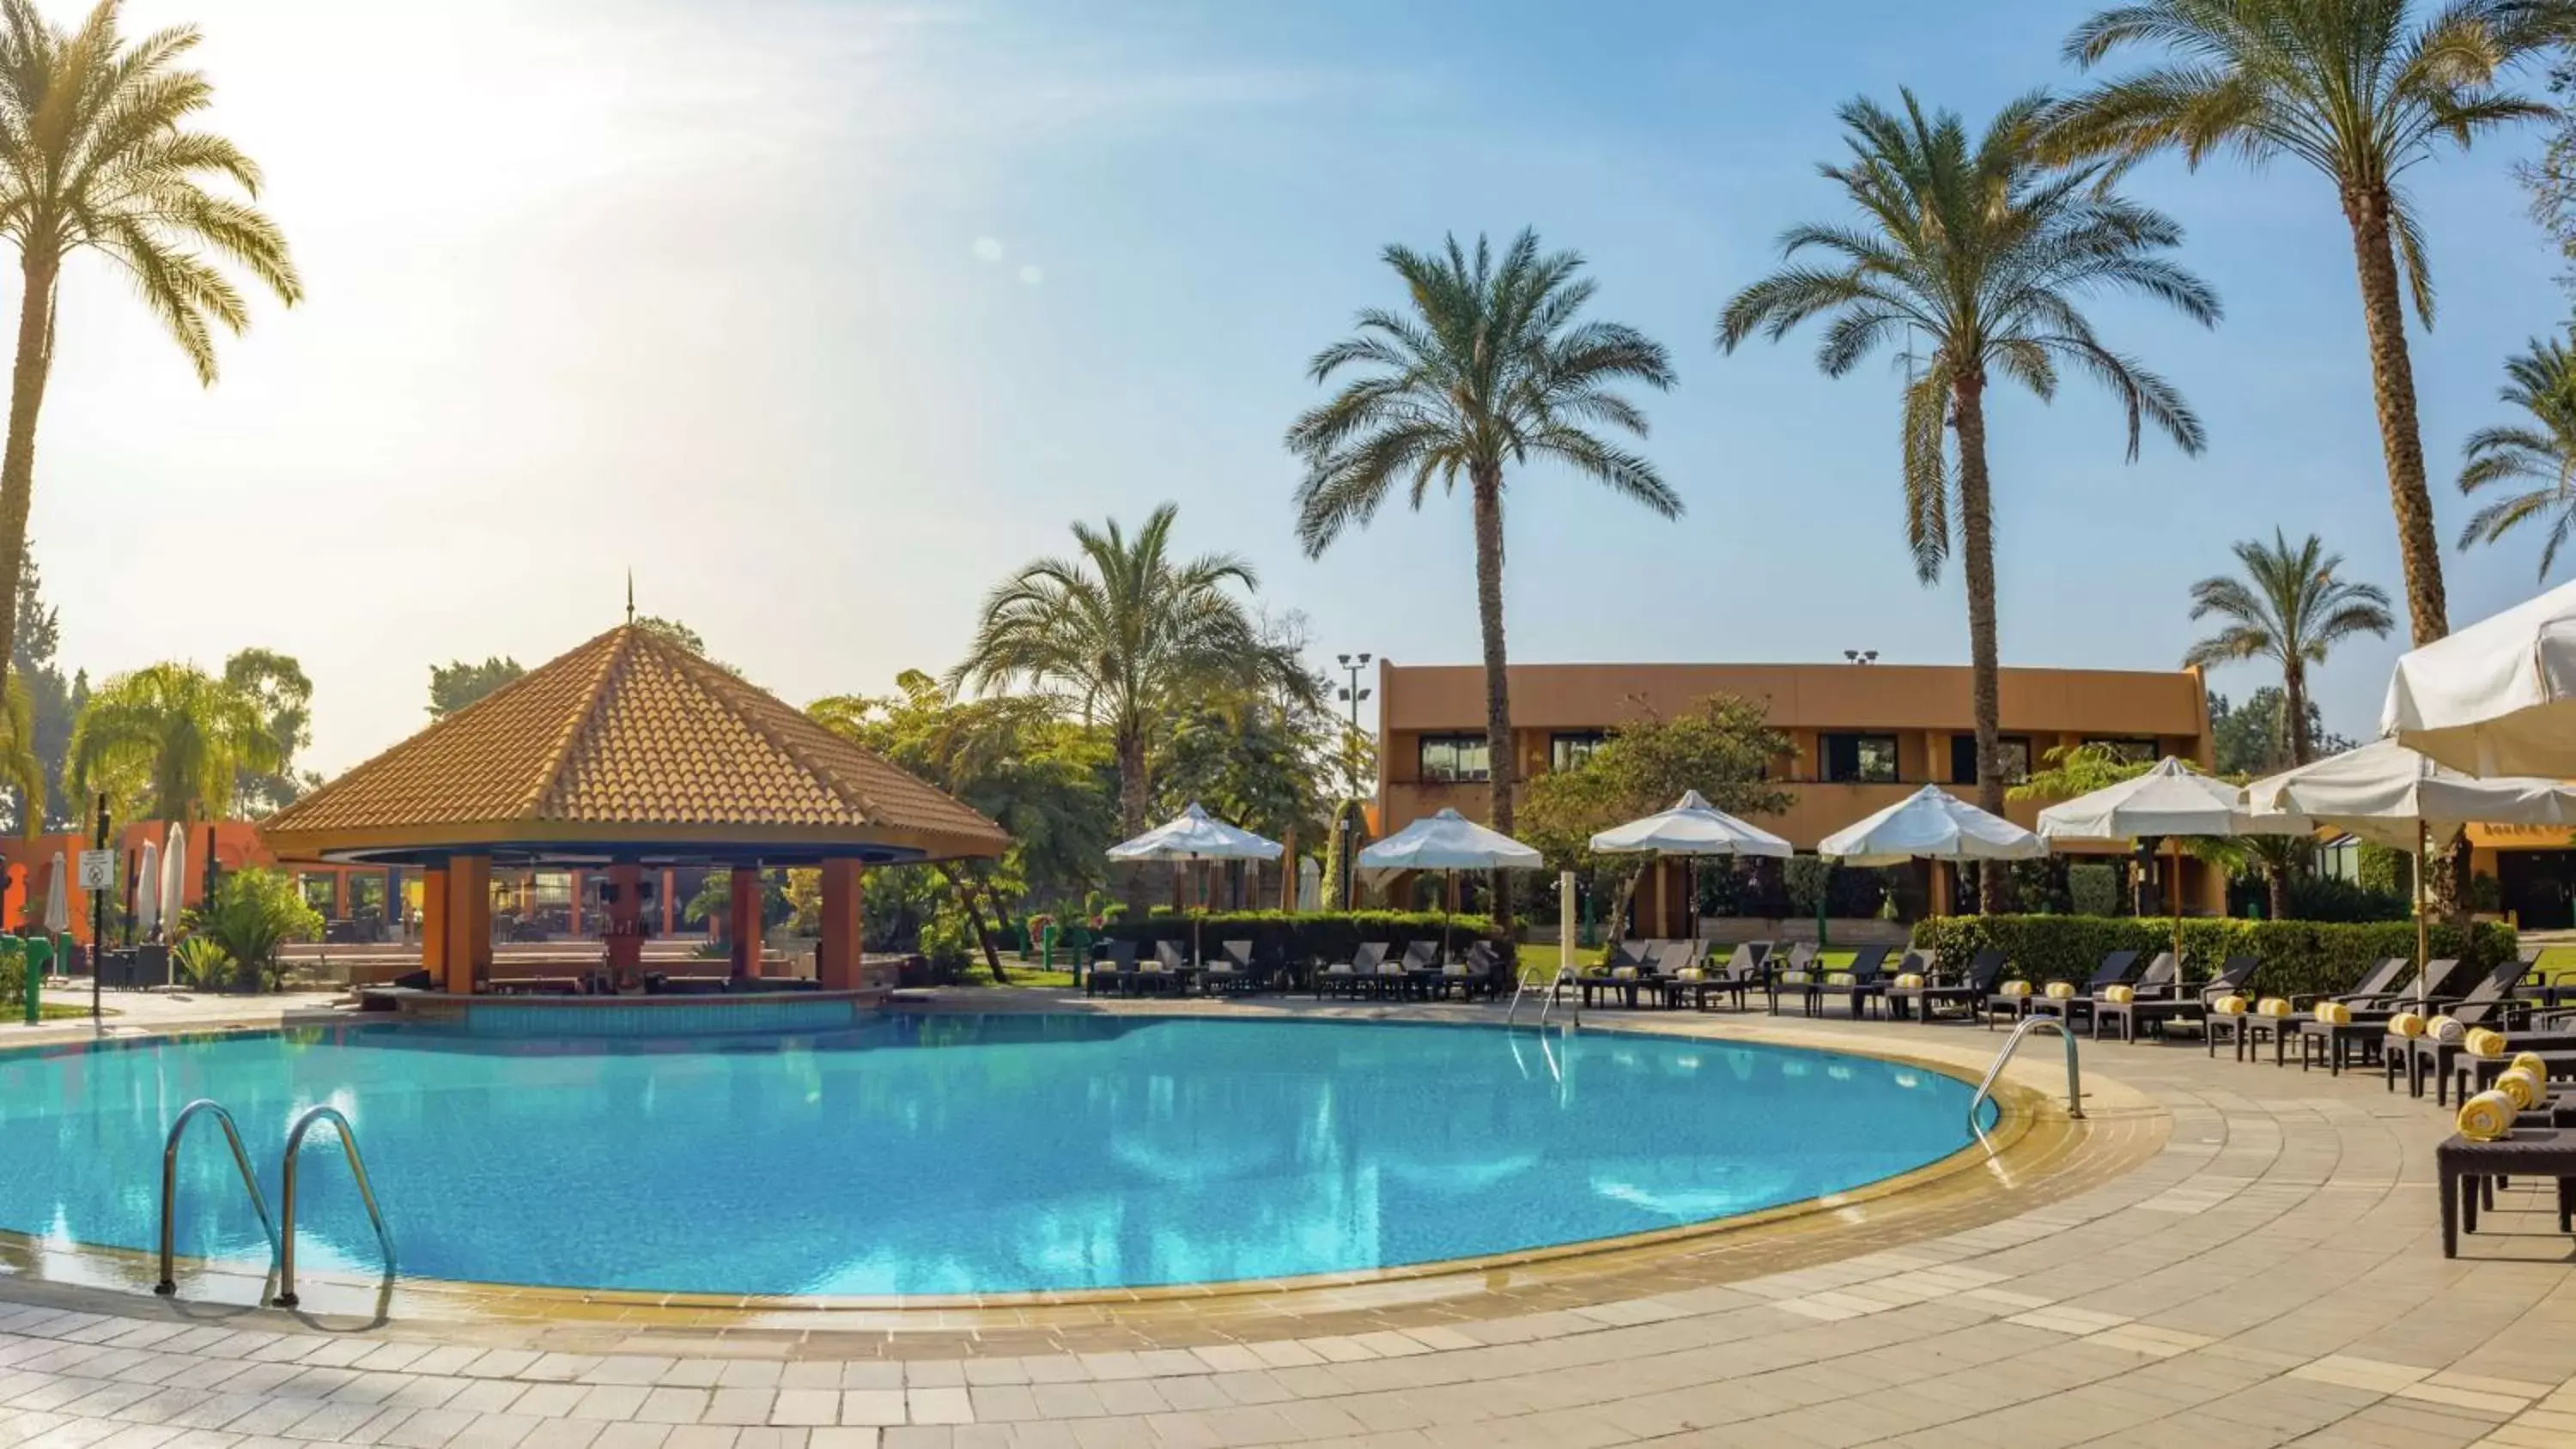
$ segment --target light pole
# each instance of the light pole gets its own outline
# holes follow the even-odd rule
[[[1337,662],[1347,676],[1347,684],[1338,690],[1338,696],[1347,705],[1349,734],[1344,743],[1344,760],[1349,796],[1356,799],[1360,786],[1357,758],[1358,720],[1359,704],[1371,697],[1371,691],[1359,685],[1360,674],[1371,664],[1373,656],[1365,651],[1355,654],[1337,654]],[[1343,907],[1346,911],[1354,908],[1353,889],[1355,878],[1356,830],[1346,803],[1336,811],[1335,829],[1340,833],[1342,873],[1339,882]]]
[[[1869,650],[1845,649],[1843,653],[1847,661],[1855,665],[1870,665],[1877,661],[1879,652],[1873,649]]]

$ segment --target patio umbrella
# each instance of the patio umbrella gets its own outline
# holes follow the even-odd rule
[[[65,877],[67,872],[66,859],[63,852],[57,851],[51,857],[42,925],[45,932],[53,939],[53,968],[58,971],[64,970],[60,937],[68,927],[69,915]]]
[[[135,930],[143,940],[149,941],[159,926],[162,886],[158,865],[158,851],[154,844],[147,841],[141,848],[135,874],[134,903]]]
[[[2171,845],[2174,863],[2173,950],[2178,963],[2181,959],[2180,843],[2183,836],[2228,837],[2257,834],[2307,834],[2314,824],[2295,814],[2255,811],[2247,807],[2244,789],[2192,770],[2176,757],[2166,757],[2144,774],[2042,810],[2037,832],[2045,838],[2114,841],[2163,836]]]
[[[1357,853],[1356,864],[1360,869],[1382,873],[1439,869],[1444,875],[1442,960],[1447,960],[1450,930],[1447,889],[1457,870],[1538,869],[1544,864],[1540,851],[1464,818],[1455,808],[1445,807],[1436,814],[1419,820]]]
[[[1748,856],[1786,858],[1795,852],[1790,842],[1716,808],[1693,788],[1670,809],[1592,835],[1589,844],[1593,852],[1609,854],[1648,854],[1685,859],[1689,873],[1691,911],[1696,939],[1698,912],[1698,862],[1708,856]]]
[[[166,934],[175,938],[183,915],[186,878],[186,845],[184,828],[175,822],[166,829],[161,866],[163,871],[161,917]]]
[[[2430,958],[2423,858],[2437,841],[2446,845],[2469,823],[2576,827],[2576,788],[2551,779],[2477,776],[2458,771],[2394,740],[2382,740],[2256,781],[2246,789],[2247,803],[2255,809],[2293,812],[2375,842],[2411,851],[2415,857],[2414,885],[2419,969]]]
[[[1914,794],[1822,839],[1817,853],[1858,866],[1892,865],[1919,858],[1959,862],[1974,860],[2019,860],[2045,857],[2049,847],[2039,835],[1963,801],[1938,785],[1927,785]]]
[[[2576,582],[2557,588],[2402,656],[2394,670],[2383,712],[2382,731],[2440,763],[2474,775],[2576,777]]]
[[[1284,853],[1281,844],[1231,825],[1208,814],[1198,802],[1192,801],[1181,815],[1163,825],[1110,848],[1107,856],[1114,861],[1134,862],[1155,860],[1194,863],[1218,860],[1276,860]],[[1193,919],[1193,962],[1200,962],[1199,922]],[[1200,878],[1201,912],[1204,908],[1204,878]]]

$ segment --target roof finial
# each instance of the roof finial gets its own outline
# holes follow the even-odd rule
[[[633,573],[631,567],[627,570],[626,587],[626,623],[631,626],[635,620],[635,609]]]

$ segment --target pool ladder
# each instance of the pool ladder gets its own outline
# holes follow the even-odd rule
[[[334,1125],[382,1252],[388,1283],[394,1275],[394,1248],[350,1124],[338,1109],[319,1104],[298,1115],[289,1128],[281,1164],[282,1194],[280,1217],[273,1221],[231,1113],[214,1100],[200,1098],[183,1107],[166,1137],[163,1157],[159,1230],[159,1278],[154,1291],[162,1296],[174,1296],[175,1214],[177,1191],[177,1155],[189,1122],[201,1113],[210,1114],[220,1126],[242,1182],[270,1242],[278,1274],[278,1290],[268,1301],[281,1307],[296,1307],[294,1246],[299,1184],[298,1157],[304,1137],[319,1122]]]
[[[1992,1153],[1993,1145],[1979,1117],[1980,1108],[1990,1099],[1992,1091],[2003,1070],[2025,1038],[2037,1029],[2045,1027],[2055,1031],[2062,1037],[2067,1078],[2067,1106],[2069,1118],[2083,1119],[2077,1038],[2065,1022],[2053,1017],[2034,1016],[2020,1023],[2010,1034],[1982,1080],[1967,1109],[1967,1122],[1977,1139]]]
[[[1563,987],[1576,984],[1570,974],[1560,965],[1550,973],[1545,996],[1535,1018],[1535,1025],[1542,1031]],[[1533,980],[1527,973],[1520,973],[1517,979],[1515,992],[1506,1012],[1506,1030],[1515,1024],[1517,1012],[1524,998],[1532,990]],[[1580,1028],[1581,1006],[1578,985],[1576,1001],[1569,1009],[1572,1014],[1571,1028]]]

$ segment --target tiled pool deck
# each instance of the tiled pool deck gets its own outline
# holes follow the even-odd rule
[[[2440,1257],[2431,1176],[2444,1116],[2362,1077],[2206,1060],[2197,1046],[2087,1045],[2088,1124],[2040,1120],[2009,1155],[2009,1183],[1972,1170],[1888,1199],[1740,1232],[1503,1270],[1290,1293],[907,1315],[736,1313],[720,1321],[604,1303],[546,1318],[401,1299],[389,1324],[150,1298],[0,1276],[0,1444],[154,1449],[324,1443],[692,1449],[865,1446],[1579,1445],[1944,1446],[2576,1445],[2576,1257],[2533,1191],[2517,1186],[2456,1262]],[[1620,1024],[1855,1046],[1980,1067],[2003,1038],[1971,1029],[1641,1012]],[[2052,1041],[2014,1072],[2029,1097],[2063,1084]]]

